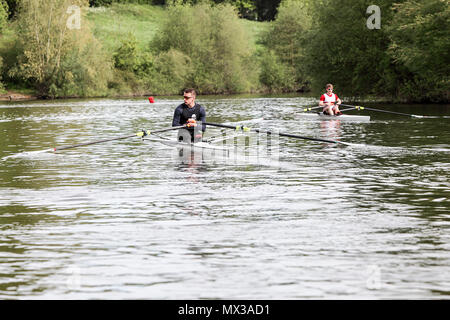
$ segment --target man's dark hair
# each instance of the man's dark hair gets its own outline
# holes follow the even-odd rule
[[[196,97],[196,93],[197,94],[195,89],[191,88],[188,88],[184,90],[184,93],[192,93],[194,97],[195,95]]]

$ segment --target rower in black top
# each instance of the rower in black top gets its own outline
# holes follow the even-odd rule
[[[189,142],[189,138],[188,133],[190,136],[190,142],[194,142],[201,141],[202,134],[206,129],[206,112],[204,108],[200,105],[195,102],[196,97],[196,93],[195,89],[184,89],[184,103],[179,105],[175,110],[174,113],[172,125],[173,127],[177,126],[186,125],[187,129],[180,129],[178,135],[179,141]],[[197,120],[201,122],[201,131],[197,124]]]

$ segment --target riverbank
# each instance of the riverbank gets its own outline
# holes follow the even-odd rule
[[[215,94],[222,92],[237,93],[265,93],[265,89],[253,83],[243,90],[239,87],[217,89],[217,81],[209,81],[213,84],[210,92],[195,85],[180,83],[172,84],[171,80],[180,75],[169,71],[173,68],[180,70],[184,64],[186,56],[177,52],[173,56],[150,52],[151,42],[161,31],[165,22],[169,19],[169,11],[166,6],[129,3],[114,3],[106,7],[89,8],[86,17],[88,27],[97,41],[109,65],[114,68],[96,74],[95,85],[103,81],[103,86],[93,89],[92,80],[83,78],[93,70],[92,68],[85,72],[77,73],[77,65],[71,66],[64,75],[68,73],[70,77],[77,79],[71,83],[64,84],[64,91],[58,83],[52,92],[38,92],[29,87],[16,87],[15,83],[9,82],[8,76],[3,76],[3,86],[7,92],[0,95],[0,101],[10,101],[82,98],[114,98],[143,97],[147,95],[157,95],[178,94],[183,87],[194,86],[201,92]],[[249,52],[254,52],[258,49],[262,49],[262,45],[259,41],[260,34],[269,27],[270,23],[238,19],[238,29],[248,35]],[[14,60],[7,49],[15,45],[17,36],[12,23],[10,29],[6,30],[0,44],[4,58],[3,68],[6,75],[10,69],[14,69]],[[91,81],[91,85],[86,86],[79,85],[85,81]],[[161,81],[161,77],[168,72],[166,81]],[[185,75],[180,82],[187,82]],[[101,63],[89,61],[95,66]],[[203,76],[197,72],[195,76]],[[131,61],[136,64],[130,66]],[[237,47],[233,44],[228,47]]]
[[[8,91],[8,92],[4,94],[0,94],[0,101],[25,101],[38,100],[39,98],[38,96],[34,95],[20,93],[18,92]]]
[[[81,99],[137,99],[141,98],[146,101],[149,96],[152,96],[157,99],[172,97],[176,97],[179,95],[169,95],[149,93],[114,94],[106,96],[88,97],[75,96],[65,97],[59,97],[51,99],[42,97],[28,89],[18,90],[10,90],[0,95],[0,102],[33,101],[58,100]],[[292,98],[296,97],[313,98],[319,98],[322,92],[315,92],[311,91],[305,92],[296,92],[279,93],[263,92],[220,94],[202,94],[198,97],[209,97],[213,96],[218,97],[222,97],[226,99],[235,97],[250,98],[271,98],[275,97]],[[408,105],[410,102],[390,99],[391,98],[370,96],[362,97],[342,97],[343,103],[356,104],[385,104]],[[448,103],[430,103],[434,105],[448,105]],[[413,103],[417,105],[431,105],[427,103]]]

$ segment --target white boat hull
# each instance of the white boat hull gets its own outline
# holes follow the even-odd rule
[[[174,140],[167,139],[146,138],[145,140],[155,141],[169,146],[176,147],[180,149],[195,151],[211,150],[218,151],[223,151],[228,152],[229,150],[230,149],[226,148],[210,144],[211,143],[203,142],[189,143],[181,142]]]
[[[299,113],[299,116],[302,118],[314,119],[319,120],[333,120],[352,121],[369,122],[370,120],[370,116],[351,115],[345,114],[337,116],[326,115],[322,113]]]

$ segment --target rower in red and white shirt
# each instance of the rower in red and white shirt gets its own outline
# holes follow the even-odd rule
[[[331,115],[335,115],[337,116],[342,114],[339,109],[338,104],[341,104],[342,102],[339,98],[334,92],[333,94],[333,85],[331,84],[327,84],[326,87],[326,93],[325,93],[320,97],[319,106],[323,106],[323,113],[326,114]]]

